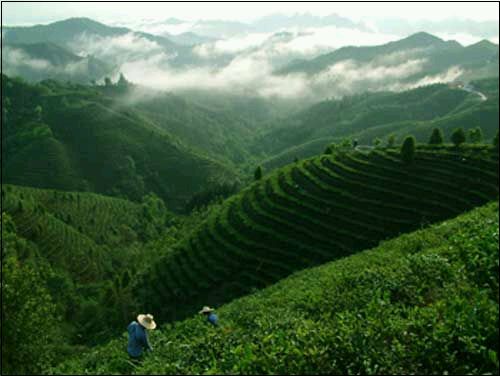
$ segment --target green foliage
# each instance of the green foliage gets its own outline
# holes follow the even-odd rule
[[[62,338],[60,325],[61,319],[46,286],[46,281],[35,265],[27,261],[21,261],[19,257],[26,258],[25,254],[26,242],[15,234],[15,227],[9,217],[3,214],[2,219],[6,225],[2,229],[2,299],[2,354],[1,358],[3,374],[24,374],[39,373],[59,358],[60,354],[56,349]]]
[[[255,171],[254,174],[254,180],[256,180],[256,181],[261,179],[263,175],[262,168],[261,166],[258,166]]]
[[[286,165],[299,152],[301,159],[312,157],[322,150],[321,145],[340,141],[344,138],[357,138],[361,144],[371,144],[374,138],[388,139],[391,134],[395,134],[398,140],[402,141],[407,134],[413,134],[420,143],[429,143],[429,136],[434,128],[439,128],[448,135],[457,127],[471,128],[476,124],[480,124],[486,141],[492,140],[497,132],[499,121],[498,102],[498,79],[490,78],[474,83],[474,87],[488,95],[488,100],[479,102],[464,90],[458,90],[446,85],[433,85],[397,93],[367,93],[337,100],[332,100],[321,102],[271,125],[255,142],[255,149],[271,155],[264,164],[268,170]]]
[[[464,143],[465,143],[466,139],[466,136],[464,131],[463,128],[459,128],[455,129],[451,136],[451,140],[456,147],[458,147]]]
[[[469,132],[469,139],[471,143],[473,143],[477,144],[482,142],[483,138],[483,133],[481,128],[479,127],[475,127],[477,128],[470,129]]]
[[[430,145],[439,145],[443,144],[444,140],[444,138],[442,130],[439,128],[434,128],[431,135],[429,142]]]
[[[342,140],[340,144],[340,147],[345,148],[351,148],[353,144],[353,141],[348,138],[346,138]]]
[[[401,150],[401,157],[404,162],[408,164],[413,162],[415,157],[416,147],[416,141],[414,136],[410,136],[406,137],[402,145]]]
[[[5,182],[18,185],[74,191],[78,190],[95,192],[140,201],[145,194],[153,192],[164,200],[171,209],[180,211],[191,196],[213,181],[235,180],[236,174],[224,159],[225,151],[218,155],[222,161],[217,161],[188,146],[182,132],[196,135],[188,141],[194,143],[198,140],[208,141],[217,137],[217,133],[204,134],[194,133],[193,129],[210,129],[223,122],[226,126],[231,121],[193,104],[180,104],[178,98],[170,96],[157,96],[147,89],[143,96],[153,99],[132,105],[127,100],[131,91],[140,96],[136,89],[122,85],[118,87],[88,86],[48,81],[33,86],[2,75],[2,101],[8,112],[7,121],[2,127],[2,138],[6,140],[2,163],[2,172]],[[242,133],[238,131],[227,141],[228,145]]]
[[[234,194],[239,190],[241,185],[239,181],[232,182],[234,183],[226,182],[218,182],[210,184],[209,186],[193,195],[186,205],[185,212],[190,212],[194,209],[209,205],[210,203],[222,198],[226,198]]]
[[[94,348],[89,353],[67,361],[51,371],[58,374],[114,374],[415,374],[497,374],[499,369],[498,356],[498,204],[495,203],[439,225],[385,242],[376,248],[315,268],[303,271],[268,288],[217,308],[221,326],[216,331],[193,311],[188,320],[160,326],[150,337],[155,350],[136,366],[128,363],[125,350],[126,334],[104,346]]]
[[[497,130],[497,133],[493,141],[493,145],[497,152],[498,152],[499,148],[499,133]]]
[[[326,155],[332,155],[334,150],[334,149],[331,145],[329,146],[325,149],[325,150],[323,154]]]
[[[184,239],[159,258],[134,280],[132,289],[141,304],[150,308],[160,320],[172,321],[184,318],[198,306],[206,304],[220,304],[273,283],[305,267],[344,257],[375,245],[379,241],[433,222],[450,217],[496,198],[498,193],[496,168],[498,164],[486,145],[464,147],[459,150],[446,146],[440,149],[421,146],[414,153],[414,163],[406,164],[398,150],[345,151],[301,161],[269,174],[225,201],[203,221]],[[175,302],[175,308],[171,305],[164,302]],[[158,286],[154,291],[150,286]]]
[[[372,142],[373,146],[377,148],[378,148],[382,145],[382,141],[379,137],[375,138]]]
[[[391,134],[388,138],[387,142],[387,146],[390,148],[393,148],[395,146],[396,142],[396,136],[395,134]]]

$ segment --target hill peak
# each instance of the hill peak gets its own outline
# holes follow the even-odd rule
[[[402,44],[410,44],[416,46],[425,46],[439,44],[443,43],[445,42],[441,39],[433,35],[426,32],[419,32],[414,34],[413,34],[399,41]]]

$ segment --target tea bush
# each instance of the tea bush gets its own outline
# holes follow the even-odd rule
[[[79,357],[66,362],[51,371],[56,373],[79,374],[271,374],[485,374],[498,373],[498,319],[499,315],[498,280],[498,203],[491,204],[456,218],[383,243],[376,248],[314,268],[297,273],[270,287],[218,308],[221,326],[213,329],[200,316],[162,326],[150,337],[155,349],[137,367],[130,363],[125,350],[126,337],[120,338]]]

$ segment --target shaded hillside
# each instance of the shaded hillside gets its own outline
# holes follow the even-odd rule
[[[439,221],[498,198],[498,157],[489,146],[458,150],[449,148],[435,151],[424,148],[418,150],[414,163],[408,165],[402,162],[398,151],[378,151],[367,155],[363,153],[341,153],[309,159],[280,169],[226,201],[223,207],[204,222],[197,231],[154,265],[135,286],[143,309],[154,312],[163,320],[173,320],[185,317],[197,307],[207,303],[220,304],[258,288],[264,287],[298,270],[349,255],[363,249],[377,245],[380,241],[417,228],[423,224]]]
[[[235,178],[235,174],[226,166],[185,145],[174,135],[169,133],[152,119],[148,119],[132,108],[123,106],[114,96],[128,89],[117,86],[93,87],[59,83],[48,81],[38,85],[31,85],[2,76],[2,102],[3,106],[2,137],[2,174],[4,182],[20,185],[68,190],[90,191],[140,200],[146,193],[153,192],[166,201],[168,207],[180,210],[193,194],[210,182]]]
[[[150,335],[155,350],[137,366],[131,365],[124,350],[125,336],[65,362],[51,372],[60,374],[367,374],[497,374],[499,369],[498,358],[498,202],[431,227],[383,243],[376,248],[318,267],[300,272],[264,290],[217,308],[221,327],[214,329],[192,311],[188,320],[170,325],[162,325]]]

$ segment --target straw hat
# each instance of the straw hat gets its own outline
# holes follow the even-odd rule
[[[214,309],[207,306],[204,306],[202,310],[198,312],[200,313],[199,314],[209,313],[214,311]]]
[[[156,324],[153,319],[153,315],[149,314],[139,314],[137,317],[137,321],[143,326],[147,329],[152,330],[156,328]]]

